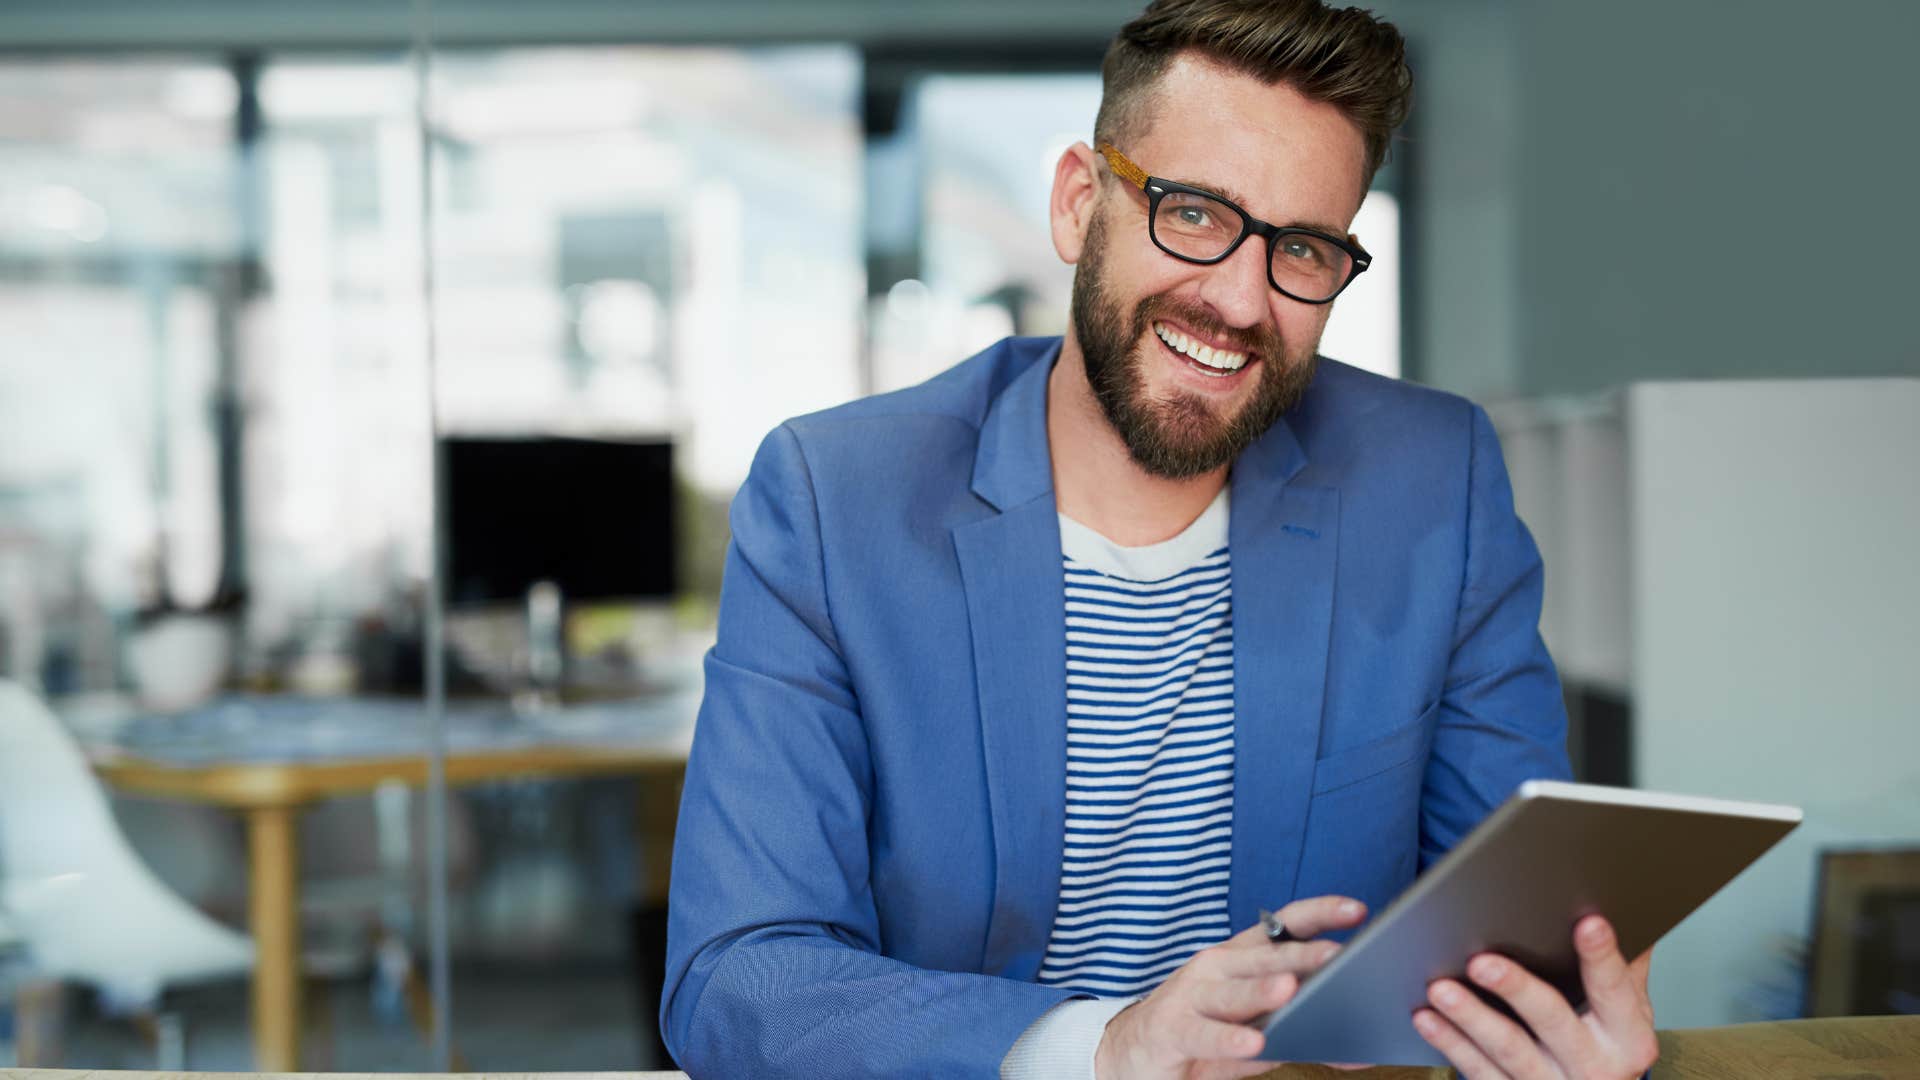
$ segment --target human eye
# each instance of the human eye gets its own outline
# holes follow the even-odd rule
[[[1287,236],[1282,242],[1280,249],[1285,258],[1301,265],[1320,265],[1326,261],[1323,253],[1318,245],[1308,238],[1300,236]]]
[[[1212,216],[1205,207],[1197,205],[1177,206],[1173,212],[1181,224],[1194,228],[1204,228],[1214,224]]]
[[[1188,192],[1171,192],[1163,200],[1159,209],[1159,220],[1162,227],[1169,232],[1196,238],[1205,238],[1211,242],[1234,231],[1238,225],[1237,217],[1226,207],[1209,198]]]

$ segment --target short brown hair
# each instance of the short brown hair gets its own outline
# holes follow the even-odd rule
[[[1103,65],[1103,95],[1095,126],[1096,139],[1121,145],[1140,134],[1150,117],[1154,87],[1177,55],[1188,50],[1270,84],[1286,82],[1312,100],[1333,105],[1360,129],[1366,144],[1368,182],[1386,158],[1390,139],[1407,114],[1412,86],[1403,37],[1394,26],[1359,8],[1329,8],[1319,0],[1153,0],[1142,14],[1122,28],[1107,51]]]

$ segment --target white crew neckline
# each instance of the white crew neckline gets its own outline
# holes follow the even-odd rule
[[[1132,547],[1119,545],[1102,534],[1062,513],[1058,514],[1063,553],[1066,558],[1110,576],[1136,582],[1153,582],[1170,578],[1196,566],[1229,543],[1230,485],[1225,485],[1200,515],[1176,536],[1154,544]]]

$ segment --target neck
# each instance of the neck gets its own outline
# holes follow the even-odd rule
[[[1094,396],[1085,374],[1083,355],[1070,329],[1048,381],[1047,427],[1057,511],[1125,547],[1153,544],[1176,536],[1199,516],[1227,483],[1229,465],[1196,477],[1173,479],[1148,474],[1134,460]]]

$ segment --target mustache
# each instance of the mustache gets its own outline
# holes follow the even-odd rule
[[[1258,358],[1276,358],[1282,356],[1283,345],[1276,327],[1267,325],[1251,328],[1231,328],[1205,307],[1179,300],[1166,294],[1155,294],[1140,302],[1136,307],[1133,336],[1136,340],[1155,321],[1173,321],[1237,351],[1247,352]]]

